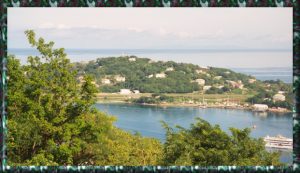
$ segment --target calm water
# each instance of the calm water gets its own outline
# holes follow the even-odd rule
[[[267,135],[273,136],[280,134],[287,137],[292,138],[292,113],[282,114],[276,114],[272,113],[260,114],[249,111],[224,109],[218,109],[212,108],[204,109],[189,107],[161,107],[140,105],[118,104],[96,104],[95,106],[100,110],[109,114],[117,117],[116,126],[125,130],[132,132],[136,131],[140,133],[144,136],[159,138],[163,142],[165,139],[165,131],[162,127],[160,121],[164,121],[171,126],[179,125],[188,128],[196,117],[200,117],[212,124],[219,124],[221,128],[227,132],[229,127],[242,128],[251,127],[256,124],[256,129],[252,130],[251,135],[253,137],[263,137]],[[292,163],[292,158],[291,151],[282,151],[281,160],[287,163]]]
[[[193,63],[202,66],[208,66],[229,68],[234,70],[234,71],[252,75],[261,80],[275,80],[280,79],[287,83],[292,83],[292,51],[249,51],[213,50],[168,50],[163,49],[159,50],[143,49],[130,50],[130,49],[123,50],[115,49],[93,49],[89,50],[79,49],[66,49],[68,56],[72,62],[95,60],[97,58],[112,56],[131,55],[135,55],[139,57],[143,57],[150,58],[154,60],[161,60],[165,61],[172,60],[176,62]],[[16,55],[17,57],[21,59],[22,64],[26,64],[26,60],[29,55],[37,56],[38,52],[34,49],[8,49],[8,53]],[[263,68],[247,68],[249,64],[253,64],[253,57],[259,58],[260,60],[254,67],[265,67]],[[269,65],[272,61],[272,66],[281,67],[285,68],[264,68]],[[284,63],[280,58],[284,57]]]

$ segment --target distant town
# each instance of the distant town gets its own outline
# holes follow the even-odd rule
[[[139,58],[135,56],[123,56],[119,57],[100,58],[94,61],[74,63],[79,72],[78,79],[79,83],[83,82],[83,74],[90,74],[94,79],[93,84],[99,89],[98,101],[107,102],[122,102],[168,106],[176,105],[177,106],[197,106],[203,108],[209,107],[245,109],[262,112],[266,111],[279,112],[287,112],[292,110],[292,86],[279,80],[261,81],[256,79],[255,77],[235,72],[229,69],[201,66],[191,64],[157,61],[145,58]]]

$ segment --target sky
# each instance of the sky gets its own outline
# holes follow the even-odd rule
[[[25,30],[32,29],[40,36],[47,40],[55,42],[56,47],[63,47],[67,49],[177,49],[197,49],[230,50],[249,50],[253,51],[260,50],[279,51],[285,55],[277,55],[275,66],[282,64],[286,66],[291,66],[292,60],[292,8],[100,8],[8,8],[8,48],[30,48],[24,33]],[[267,57],[269,61],[273,57]],[[258,56],[258,60],[262,57]]]

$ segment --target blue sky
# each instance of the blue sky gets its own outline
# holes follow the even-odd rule
[[[287,52],[286,56],[292,56],[292,8],[103,8],[13,8],[8,8],[8,48],[29,48],[24,32],[27,29],[34,29],[38,35],[55,42],[57,47],[87,49],[210,49],[227,50],[244,49],[255,50],[259,49],[280,50]],[[281,57],[281,61],[288,59],[290,65],[292,57]]]

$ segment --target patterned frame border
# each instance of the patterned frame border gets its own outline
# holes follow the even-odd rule
[[[208,172],[288,172],[299,171],[300,161],[300,87],[300,4],[300,0],[0,0],[0,73],[1,77],[0,84],[0,112],[1,116],[0,139],[0,146],[1,172],[49,172],[53,173],[62,172],[90,172],[94,173],[103,172]],[[5,141],[5,137],[7,133],[6,121],[7,111],[6,107],[7,85],[7,78],[6,80],[7,70],[6,66],[7,58],[7,7],[293,7],[293,76],[294,78],[293,89],[295,96],[295,104],[293,118],[294,122],[293,131],[294,144],[293,145],[293,166],[289,167],[259,166],[248,166],[244,167],[230,166],[213,166],[209,167],[189,166],[171,166],[169,167],[153,166],[123,167],[124,166],[59,166],[55,167],[43,166],[27,166],[13,167],[7,166],[6,148]]]

